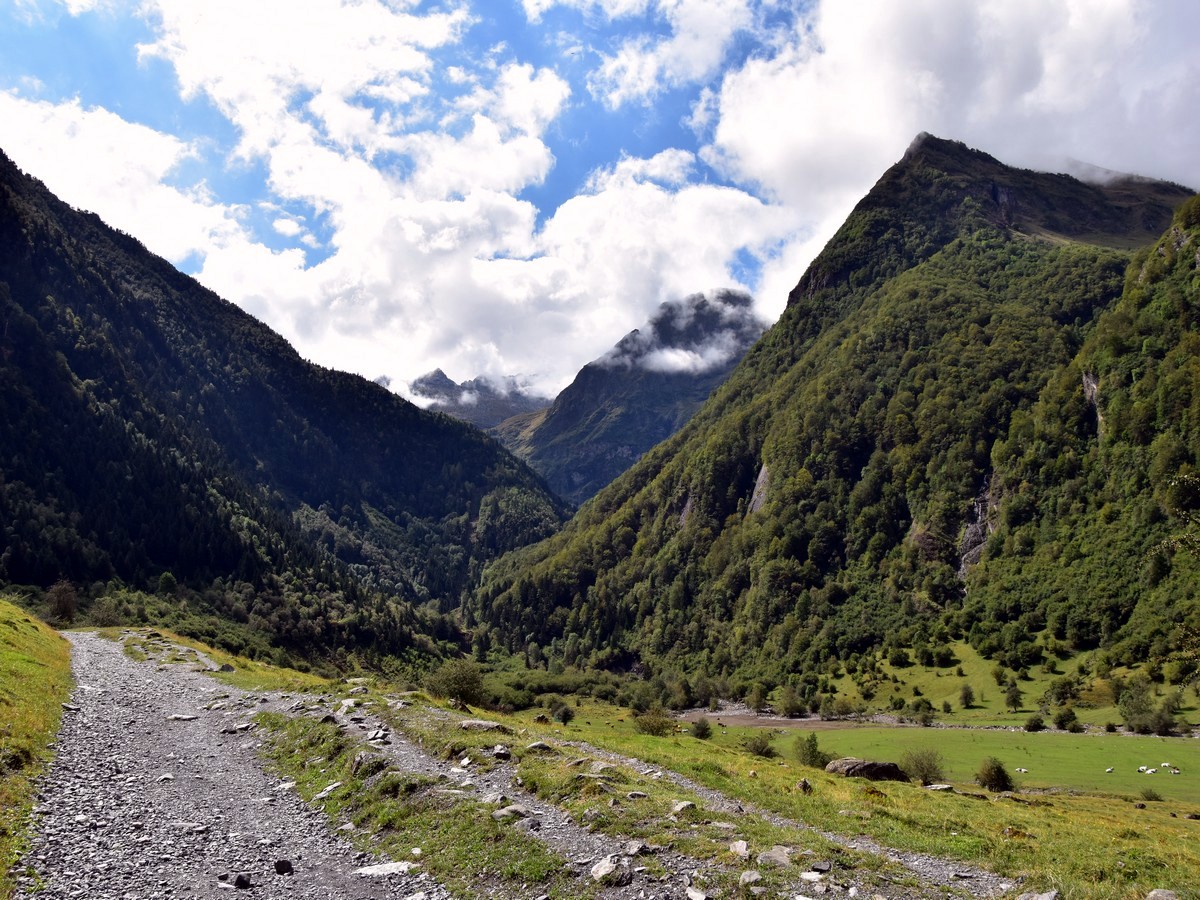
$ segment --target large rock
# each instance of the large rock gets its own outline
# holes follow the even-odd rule
[[[826,772],[851,777],[860,777],[875,781],[883,780],[898,781],[910,781],[909,777],[896,763],[864,760],[857,758],[841,758],[831,761],[826,767]]]
[[[471,731],[492,731],[502,733],[511,733],[512,730],[500,723],[486,720],[474,719],[466,719],[461,721],[459,726],[462,730]]]

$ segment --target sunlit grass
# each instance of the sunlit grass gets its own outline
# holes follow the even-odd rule
[[[10,896],[14,889],[10,871],[24,848],[24,829],[33,800],[34,780],[43,770],[51,755],[47,746],[56,732],[72,685],[68,644],[54,630],[6,600],[0,598],[0,896]]]

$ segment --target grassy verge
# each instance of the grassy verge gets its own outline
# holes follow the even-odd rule
[[[948,759],[948,777],[961,791],[955,794],[930,792],[912,784],[865,782],[835,777],[797,763],[792,748],[798,732],[776,737],[774,745],[783,758],[768,761],[747,753],[738,746],[754,729],[729,728],[705,742],[681,733],[657,739],[636,733],[624,711],[586,703],[563,735],[670,768],[728,795],[831,832],[866,834],[889,846],[963,860],[1009,876],[1026,875],[1028,887],[1056,888],[1072,898],[1139,898],[1155,887],[1170,887],[1188,899],[1200,896],[1192,886],[1200,884],[1200,852],[1195,841],[1200,823],[1184,817],[1200,812],[1195,803],[1173,798],[1170,787],[1187,776],[1143,776],[1137,793],[1122,795],[1081,793],[1078,778],[1099,766],[1099,779],[1118,753],[1129,761],[1168,752],[1189,760],[1197,750],[1190,741],[1111,735],[1028,735],[1023,733],[917,729],[855,729],[820,732],[821,744],[838,755],[861,755],[898,761],[907,738],[929,740]],[[1054,771],[1063,776],[1055,792],[1033,791],[1011,795],[988,794],[969,781],[984,756],[999,755],[1009,766],[1030,768],[1029,779],[1041,780]],[[1037,769],[1008,752],[1039,737],[1054,739],[1056,763],[1043,753]],[[802,776],[815,787],[807,796],[794,788]],[[1145,800],[1140,792],[1155,788],[1164,800]]]
[[[544,801],[564,809],[578,825],[621,839],[636,839],[652,846],[668,846],[706,865],[700,874],[705,890],[721,891],[723,896],[738,896],[738,877],[747,868],[758,868],[764,879],[757,886],[779,891],[792,884],[800,869],[782,870],[755,866],[757,853],[779,845],[789,847],[799,860],[832,862],[835,871],[854,871],[857,877],[904,884],[912,880],[908,872],[877,857],[845,849],[812,831],[776,826],[759,817],[715,810],[700,796],[654,774],[647,766],[617,765],[562,742],[585,739],[584,734],[625,716],[621,709],[602,704],[580,706],[581,727],[548,725],[533,721],[536,712],[514,715],[484,714],[517,734],[510,739],[518,773],[525,787]],[[433,755],[452,760],[467,754],[483,768],[489,764],[488,750],[498,741],[494,733],[462,732],[443,711],[418,703],[386,713],[394,728],[413,736]],[[713,780],[712,787],[738,785],[737,770],[747,773],[777,764],[732,749],[718,757],[707,755],[699,765]],[[662,750],[662,739],[635,734],[629,744],[588,739],[590,743],[675,769],[671,748],[664,757],[638,753],[640,744]],[[735,839],[748,844],[749,860],[737,857],[730,848]],[[657,864],[650,855],[637,862],[655,873]],[[548,744],[548,748],[528,749],[537,740]],[[690,802],[695,805],[676,812],[676,804]],[[730,790],[731,799],[745,799],[746,795]],[[710,783],[690,772],[698,783]]]
[[[200,654],[219,667],[229,667],[224,671],[212,672],[213,676],[230,686],[249,691],[291,691],[322,692],[332,689],[336,683],[320,676],[264,663],[244,657],[236,656],[165,629],[144,627],[133,629],[110,628],[100,629],[101,634],[112,639],[123,640],[126,654],[137,660],[152,659],[162,664],[200,665]]]
[[[264,752],[279,774],[296,782],[296,788],[306,801],[320,805],[336,824],[353,823],[352,839],[360,849],[399,860],[413,860],[413,848],[420,848],[419,864],[458,897],[471,898],[491,894],[512,897],[584,898],[591,895],[572,876],[565,861],[539,841],[491,817],[496,807],[478,802],[471,794],[453,790],[440,781],[389,770],[376,754],[355,766],[355,760],[365,748],[328,723],[261,713],[258,720],[268,735]],[[314,799],[336,781],[342,783],[320,800]]]
[[[62,713],[62,703],[68,699],[71,683],[69,646],[54,630],[6,600],[0,598],[0,897],[12,896],[14,886],[9,873],[25,846],[24,829],[32,803],[35,779],[42,771],[50,756],[47,745],[57,731]]]

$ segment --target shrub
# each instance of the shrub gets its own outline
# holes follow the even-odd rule
[[[810,732],[805,735],[798,735],[795,742],[795,751],[798,761],[804,765],[823,769],[832,760],[832,756],[819,748],[816,732]]]
[[[743,741],[742,745],[745,750],[753,755],[768,758],[776,757],[777,753],[771,744],[771,734],[765,730],[758,730]]]
[[[982,762],[975,779],[979,785],[989,791],[996,792],[1011,791],[1013,787],[1013,781],[1003,763],[995,757],[988,757]]]
[[[712,728],[711,724],[706,717],[702,716],[692,724],[690,731],[693,736],[702,740],[706,740],[711,736]]]
[[[674,726],[674,720],[672,716],[660,707],[655,706],[633,719],[634,727],[639,733],[661,737],[670,733]]]
[[[767,707],[769,702],[767,688],[760,682],[756,682],[750,689],[746,696],[746,704],[757,713],[763,712]]]
[[[913,778],[923,785],[938,783],[944,780],[944,761],[942,755],[931,747],[907,750],[902,757],[900,764],[901,768]]]
[[[806,706],[803,700],[791,684],[786,684],[779,690],[776,704],[777,712],[781,715],[789,718],[800,717],[806,715]]]
[[[565,726],[574,718],[575,714],[572,708],[565,703],[561,703],[552,710],[551,717]]]
[[[1077,716],[1072,707],[1064,707],[1056,712],[1053,718],[1053,722],[1055,727],[1061,730],[1071,730],[1073,725],[1077,725]]]
[[[1163,798],[1154,788],[1147,788],[1142,790],[1141,795],[1142,799],[1148,802],[1161,802]]]
[[[473,659],[460,659],[448,660],[426,678],[426,688],[437,697],[457,700],[468,705],[480,705],[483,695],[483,682],[481,669]]]
[[[970,709],[974,705],[975,699],[975,695],[972,687],[968,684],[963,684],[960,690],[960,704],[963,709]]]
[[[1038,714],[1033,714],[1029,716],[1024,725],[1024,730],[1028,732],[1037,732],[1045,729],[1045,723],[1043,717]]]

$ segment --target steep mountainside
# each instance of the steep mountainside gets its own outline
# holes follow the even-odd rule
[[[473,624],[493,641],[516,647],[531,641],[568,662],[663,667],[773,679],[800,672],[803,693],[816,691],[817,676],[839,661],[851,672],[889,647],[938,644],[961,632],[982,643],[1025,611],[973,593],[1000,556],[1028,553],[1025,541],[1055,540],[1036,531],[1037,513],[1012,500],[1008,459],[1026,451],[1014,442],[1037,421],[1040,397],[1058,383],[1082,385],[1074,360],[1121,296],[1132,248],[1155,242],[1190,192],[1173,185],[1132,178],[1097,187],[1066,176],[1015,170],[963,145],[922,135],[864,198],[792,292],[786,312],[691,422],[583,508],[560,535],[494,563],[470,609]],[[997,531],[979,552],[977,535],[991,527],[989,500],[1030,526],[1024,538]],[[1096,571],[1078,575],[1063,603],[1085,606],[1110,589]],[[1197,448],[1182,445],[1166,465],[1167,472],[1195,462]],[[1146,440],[1174,427],[1169,413],[1146,425]],[[1131,467],[1105,477],[1134,485],[1141,476]],[[1092,372],[1119,404],[1115,377]],[[1131,337],[1121,345],[1130,353],[1146,352]],[[1127,616],[1112,621],[1111,638],[1126,624]],[[972,571],[968,562],[981,554],[985,564]],[[1051,432],[1077,428],[1048,421]]]
[[[387,616],[408,616],[394,600],[456,604],[483,562],[494,555],[550,533],[559,523],[559,508],[528,469],[485,435],[464,424],[423,412],[370,381],[307,364],[279,335],[147,252],[139,243],[59,201],[0,154],[0,561],[0,582],[44,585],[63,577],[85,587],[113,579],[144,588],[168,570],[180,584],[208,592],[218,612],[298,644],[388,642]]]
[[[422,401],[429,400],[428,409],[444,413],[484,429],[490,428],[513,416],[542,410],[550,404],[550,398],[527,393],[517,378],[511,376],[498,386],[482,376],[459,385],[438,369],[419,377],[409,385],[412,394]]]
[[[632,465],[644,452],[678,431],[722,382],[762,333],[764,325],[755,317],[750,296],[725,290],[708,295],[696,294],[677,302],[664,303],[645,329],[634,330],[604,356],[586,366],[548,409],[513,418],[491,429],[507,446],[540,473],[555,492],[576,504],[584,502]]]

